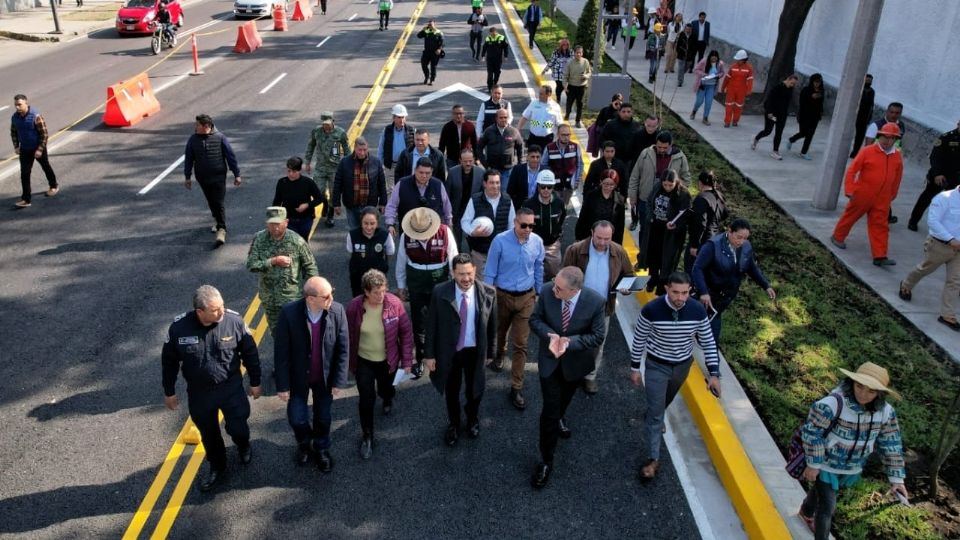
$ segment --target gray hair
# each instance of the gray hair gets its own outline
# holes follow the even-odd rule
[[[582,270],[574,266],[568,266],[563,268],[557,273],[557,277],[562,277],[569,288],[576,290],[582,289],[584,280],[584,275]]]
[[[369,146],[366,138],[362,136],[357,136],[354,142],[354,146]]]
[[[364,291],[369,292],[377,289],[382,286],[387,286],[388,283],[386,275],[381,271],[376,269],[370,269],[363,274],[361,278],[361,286]]]
[[[194,309],[205,310],[213,300],[218,300],[222,301],[222,296],[218,289],[217,289],[211,285],[203,285],[196,289],[193,295],[193,305]]]

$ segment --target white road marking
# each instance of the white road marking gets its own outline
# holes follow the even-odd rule
[[[373,0],[368,0],[367,4],[371,4],[375,1]]]
[[[8,106],[10,105],[6,105],[1,107],[0,106],[0,111],[2,111],[10,107]]]
[[[178,160],[175,161],[143,188],[138,193],[138,195],[144,195],[147,193],[175,169],[184,162],[186,156],[180,156]]]
[[[358,15],[358,13],[354,13],[354,14],[350,16],[347,20],[349,23],[349,21],[353,21]]]
[[[287,73],[282,73],[262,90],[258,93],[263,94],[267,93],[274,85],[275,85],[287,75]]]
[[[199,31],[207,28],[225,20],[233,16],[231,14],[225,14],[210,21],[194,28],[180,33],[180,36],[188,36]]]
[[[316,48],[318,48],[325,44],[331,37],[332,36],[326,36],[321,42],[316,45]]]
[[[517,63],[519,70],[529,97],[532,100],[537,98],[537,94],[527,75],[527,70],[528,69],[533,70],[533,66],[527,66],[526,70],[522,67],[527,64],[521,61],[521,54],[514,54],[514,58]],[[514,42],[511,32],[504,30],[503,34],[506,36],[511,51],[520,51]],[[493,4],[496,9],[499,19],[505,28],[508,24],[507,19],[501,11],[498,2],[494,1]]]

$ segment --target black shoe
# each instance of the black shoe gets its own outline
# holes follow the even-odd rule
[[[914,232],[918,231],[918,226],[916,223],[908,222],[907,228],[911,231],[915,231]]]
[[[509,397],[511,402],[513,406],[519,410],[524,410],[526,407],[526,403],[524,398],[520,390],[511,389]]]
[[[393,406],[391,401],[385,401],[383,404],[382,408],[382,412],[384,416],[388,416],[391,414]]]
[[[225,475],[225,471],[211,468],[205,478],[201,482],[198,487],[201,492],[208,492],[214,487],[222,481]]]
[[[429,77],[425,77],[423,84],[429,84]]]
[[[317,465],[319,470],[324,473],[329,473],[332,469],[333,465],[333,461],[329,451],[325,449],[318,452],[317,457]]]
[[[956,321],[957,320],[951,321],[941,316],[939,316],[937,320],[951,329],[960,332],[960,322]]]
[[[335,225],[334,220],[332,217],[328,217],[325,222],[325,226],[328,228],[333,228]]]
[[[238,447],[238,453],[240,462],[244,465],[246,465],[250,463],[252,459],[252,448],[250,444]]]
[[[539,489],[545,487],[548,482],[552,469],[552,465],[545,463],[541,463],[536,466],[531,482],[531,484],[534,488]]]
[[[906,289],[903,285],[902,280],[899,285],[898,292],[898,296],[903,300],[908,301],[912,301],[912,292],[910,289]]]
[[[649,279],[645,287],[645,291],[649,293],[651,293],[656,289],[657,283],[654,279]]]
[[[885,257],[873,258],[873,264],[880,267],[887,266],[891,266],[896,265],[896,261],[892,259]]]
[[[295,457],[295,461],[297,465],[302,466],[306,465],[310,462],[311,454],[309,443],[303,443],[298,445],[297,451]]]
[[[561,418],[559,422],[559,426],[560,432],[559,434],[560,438],[567,439],[571,438],[572,432],[567,425],[565,418]]]
[[[372,453],[373,439],[372,435],[364,435],[360,445],[360,457],[364,460],[368,460],[372,457]]]
[[[468,431],[467,430],[468,435],[471,439],[475,439],[479,437],[480,433],[480,425],[479,420],[474,420],[469,422]]]
[[[446,445],[452,447],[456,445],[458,441],[459,437],[459,426],[449,425],[446,431],[444,439]]]
[[[488,366],[490,370],[498,373],[502,372],[504,360],[503,357],[497,357]]]
[[[896,224],[898,221],[898,217],[892,214],[888,216],[888,224]]]
[[[424,367],[422,361],[416,361],[414,365],[411,370],[412,375],[414,380],[418,380],[423,376],[424,372]]]

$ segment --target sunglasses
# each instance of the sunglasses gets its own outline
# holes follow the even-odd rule
[[[532,230],[535,226],[533,223],[520,223],[518,224],[521,229],[530,229]]]
[[[550,185],[538,185],[539,189],[553,190],[554,188],[554,186]]]

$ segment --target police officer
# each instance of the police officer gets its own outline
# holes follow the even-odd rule
[[[418,38],[424,40],[424,49],[421,55],[421,66],[424,76],[424,84],[432,85],[436,77],[437,65],[440,59],[444,56],[443,49],[443,33],[437,28],[435,20],[431,19],[428,23],[417,35]]]
[[[488,92],[492,93],[493,87],[499,83],[503,60],[509,57],[509,46],[504,35],[499,34],[496,27],[491,27],[482,47],[481,56],[486,57],[487,83]]]
[[[311,131],[305,154],[305,173],[310,174],[314,155],[316,155],[316,173],[313,177],[324,197],[324,203],[323,214],[326,218],[325,224],[328,228],[334,226],[333,210],[328,189],[332,189],[337,167],[342,157],[351,153],[348,137],[345,130],[335,125],[332,111],[322,111],[321,116],[321,125]]]
[[[305,240],[298,234],[287,231],[288,223],[285,207],[267,207],[267,228],[258,232],[251,243],[246,264],[250,272],[260,273],[258,291],[272,333],[283,305],[299,298],[303,281],[318,275],[316,262]]]
[[[912,211],[907,227],[912,231],[917,231],[919,222],[932,200],[938,193],[955,188],[960,184],[960,121],[958,121],[957,128],[941,135],[935,140],[930,156],[930,168],[927,174],[927,182],[924,190],[919,196]]]
[[[223,478],[226,465],[226,452],[219,426],[218,410],[223,412],[226,430],[237,447],[240,461],[246,466],[252,459],[248,421],[250,405],[243,387],[240,364],[246,369],[250,380],[250,394],[255,400],[261,396],[261,371],[257,345],[239,313],[225,309],[221,293],[211,285],[203,285],[196,290],[193,296],[194,311],[180,314],[170,326],[162,351],[162,381],[165,397],[164,402],[167,409],[174,410],[178,407],[175,384],[180,370],[187,383],[188,403],[190,418],[199,430],[210,466],[209,473],[199,486],[200,491],[208,491]]]

